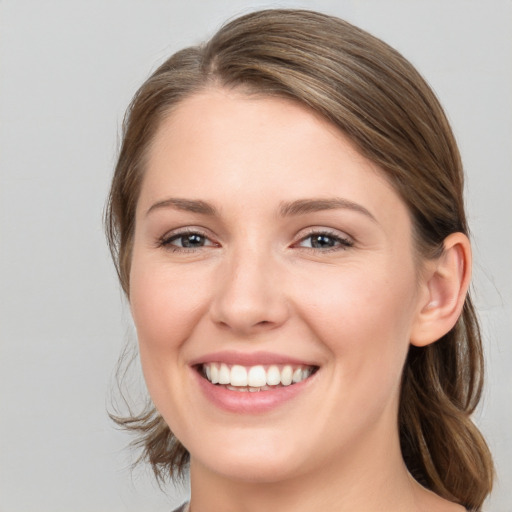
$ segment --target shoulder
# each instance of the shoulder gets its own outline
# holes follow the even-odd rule
[[[189,510],[189,504],[190,503],[186,502],[172,512],[188,512]]]

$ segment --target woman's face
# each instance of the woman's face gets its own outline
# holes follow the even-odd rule
[[[363,454],[374,459],[385,457],[397,437],[397,413],[401,372],[414,326],[423,301],[413,250],[410,217],[403,202],[374,165],[359,154],[335,128],[300,105],[284,99],[248,96],[236,91],[209,90],[184,100],[160,126],[150,151],[137,209],[130,282],[130,301],[138,335],[143,370],[152,399],[169,426],[191,454],[192,465],[220,475],[249,481],[276,481],[324,467],[335,467]]]

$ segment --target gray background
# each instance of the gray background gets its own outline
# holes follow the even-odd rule
[[[169,498],[159,491],[146,470],[129,473],[130,454],[123,449],[128,436],[115,430],[105,414],[116,359],[127,339],[133,338],[131,322],[118,287],[102,233],[101,216],[116,151],[118,129],[128,100],[151,70],[173,51],[206,38],[227,18],[259,7],[298,6],[317,9],[343,17],[380,37],[403,52],[427,78],[442,100],[458,138],[467,173],[467,196],[475,250],[475,295],[483,324],[488,362],[488,378],[483,404],[476,417],[495,454],[499,478],[487,511],[512,512],[512,322],[512,170],[512,1],[500,0],[335,0],[264,2],[251,1],[151,0],[0,0],[0,458],[0,512],[119,511],[170,511],[187,490],[169,490]]]

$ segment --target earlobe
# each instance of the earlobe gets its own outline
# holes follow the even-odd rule
[[[410,343],[417,346],[425,346],[436,341],[450,331],[457,321],[461,313],[469,285],[471,274],[471,249],[468,237],[462,233],[457,232],[450,235],[445,239],[443,253],[437,260],[433,261],[422,284],[424,291],[417,316],[411,334]]]

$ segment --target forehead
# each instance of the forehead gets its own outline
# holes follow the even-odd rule
[[[322,116],[306,106],[292,99],[255,93],[238,88],[234,89],[211,88],[188,97],[176,105],[172,110],[161,122],[149,150],[149,166],[163,153],[177,150],[176,141],[181,148],[215,149],[216,154],[223,150],[228,151],[234,156],[234,148],[241,148],[249,158],[249,145],[257,152],[260,147],[265,147],[269,152],[265,154],[259,153],[258,161],[265,162],[265,156],[272,156],[270,150],[277,149],[283,155],[311,153],[312,146],[318,148],[343,144],[347,155],[369,168],[377,169],[371,162],[360,155],[348,138],[332,123]],[[189,154],[189,158],[194,158],[195,154]],[[308,140],[312,143],[304,145]]]
[[[140,199],[143,210],[166,195],[201,199],[224,206],[244,199],[246,204],[264,198],[266,203],[270,199],[290,201],[307,197],[322,197],[341,196],[383,211],[396,209],[397,205],[405,211],[405,206],[378,167],[360,154],[346,136],[330,122],[301,105],[289,99],[246,94],[239,91],[212,89],[194,95],[181,102],[161,123],[149,151]]]

